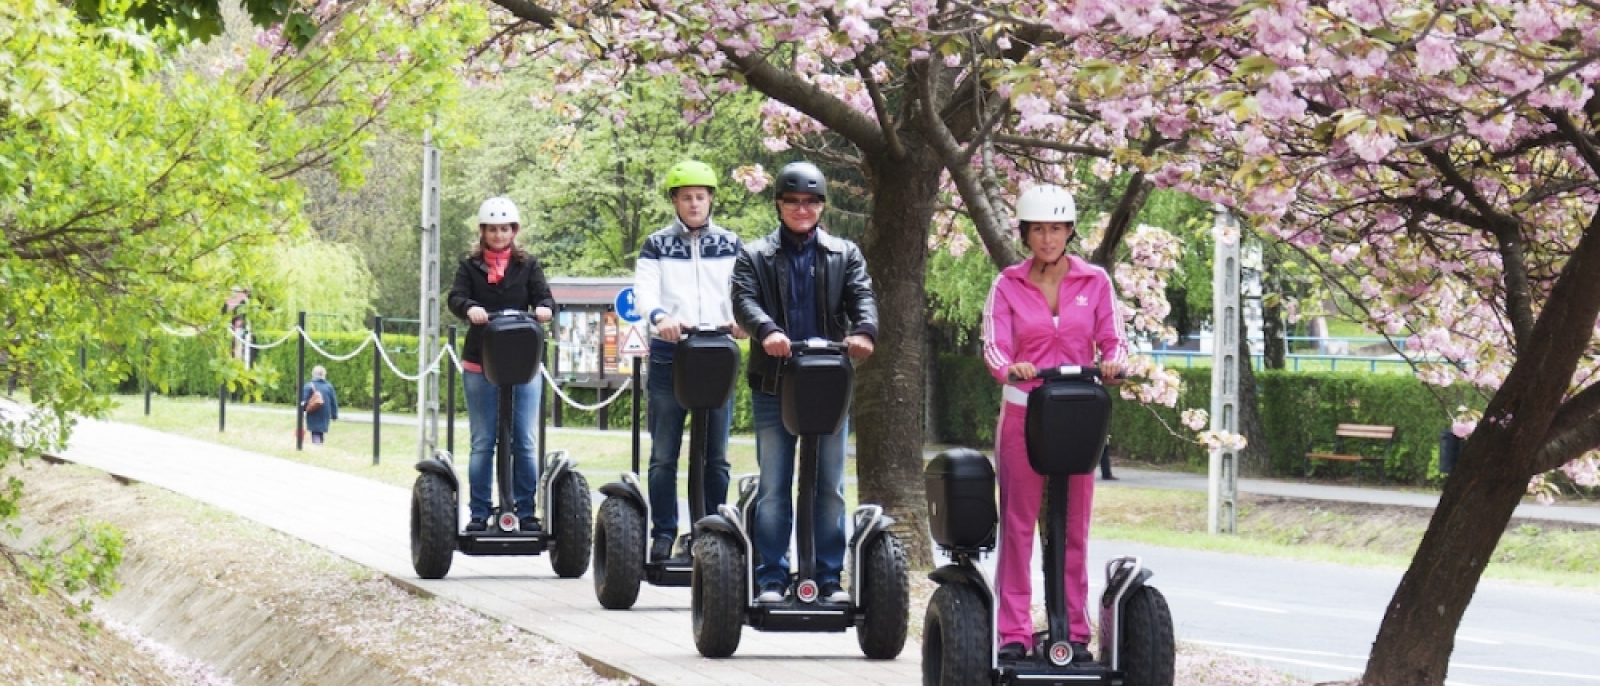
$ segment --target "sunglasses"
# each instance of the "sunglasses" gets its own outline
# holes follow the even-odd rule
[[[825,204],[824,200],[816,198],[780,198],[778,202],[786,209],[795,209],[799,208],[812,209],[816,209],[821,207]]]

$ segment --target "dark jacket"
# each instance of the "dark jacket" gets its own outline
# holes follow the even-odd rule
[[[480,258],[468,257],[461,260],[448,297],[448,309],[464,321],[467,317],[467,311],[474,306],[480,306],[492,314],[504,310],[530,311],[539,306],[550,308],[554,312],[556,305],[538,259],[530,255],[524,260],[511,259],[499,284],[488,284],[488,265]],[[470,325],[460,357],[465,361],[481,365],[483,325]]]
[[[338,418],[338,404],[334,387],[325,379],[313,379],[304,385],[300,394],[300,405],[303,410],[309,399],[313,388],[321,392],[324,399],[324,405],[316,411],[306,413],[305,418],[306,430],[312,433],[327,433],[330,427],[331,421]]]
[[[783,254],[781,232],[787,229],[780,228],[762,238],[746,244],[735,265],[731,285],[734,314],[741,327],[752,334],[747,377],[752,389],[776,394],[781,361],[767,356],[760,342],[773,331],[785,329],[786,309],[783,304],[789,296],[788,257]],[[838,341],[849,335],[863,334],[876,339],[878,318],[874,294],[864,259],[857,245],[847,239],[830,236],[819,226],[816,230],[818,320],[827,338]]]

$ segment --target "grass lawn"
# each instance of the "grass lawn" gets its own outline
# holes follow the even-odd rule
[[[1247,497],[1241,505],[1238,536],[1206,536],[1206,493],[1136,488],[1101,488],[1096,491],[1093,530],[1095,538],[1139,541],[1158,545],[1369,566],[1405,568],[1424,532],[1431,512],[1421,508]],[[225,431],[219,433],[215,398],[155,398],[149,418],[143,414],[142,396],[123,396],[111,415],[112,419],[354,474],[409,489],[415,477],[417,427],[404,424],[383,424],[381,432],[381,461],[373,466],[371,423],[336,421],[324,445],[294,450],[293,415],[285,405],[229,404]],[[1600,529],[1544,523],[1513,522],[1502,538],[1486,577],[1600,590]],[[560,429],[548,434],[549,450],[568,450],[593,488],[616,479],[630,465],[631,437],[629,430]],[[747,436],[733,436],[728,450],[736,487],[738,475],[756,473],[753,441]],[[857,501],[853,466],[847,466],[846,500],[851,508]],[[463,452],[467,441],[466,426],[457,425],[456,447]],[[370,409],[345,408],[346,420],[358,413],[370,418]],[[679,495],[685,498],[687,485],[680,472]],[[465,455],[458,463],[458,473],[465,479]],[[649,450],[647,436],[641,450]]]

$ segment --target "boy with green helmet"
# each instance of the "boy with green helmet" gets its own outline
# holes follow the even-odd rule
[[[736,337],[745,337],[734,321],[730,296],[730,281],[734,263],[744,246],[737,235],[713,223],[710,216],[718,175],[707,163],[687,159],[668,169],[663,186],[675,212],[672,222],[645,239],[636,263],[634,288],[637,307],[653,328],[648,369],[648,425],[652,440],[648,479],[651,525],[651,560],[668,559],[677,535],[677,462],[688,411],[677,403],[674,395],[672,357],[683,326],[732,326]],[[710,413],[704,493],[706,512],[714,512],[725,502],[730,478],[726,451],[732,408],[730,403]]]

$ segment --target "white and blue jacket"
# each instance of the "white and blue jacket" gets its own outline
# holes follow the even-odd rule
[[[652,325],[663,313],[690,325],[704,324],[718,326],[734,321],[730,295],[731,272],[744,244],[736,234],[712,223],[694,235],[675,217],[670,224],[646,238],[636,262],[634,287],[636,307]],[[651,354],[669,359],[675,346],[659,338],[659,333],[652,333]]]

